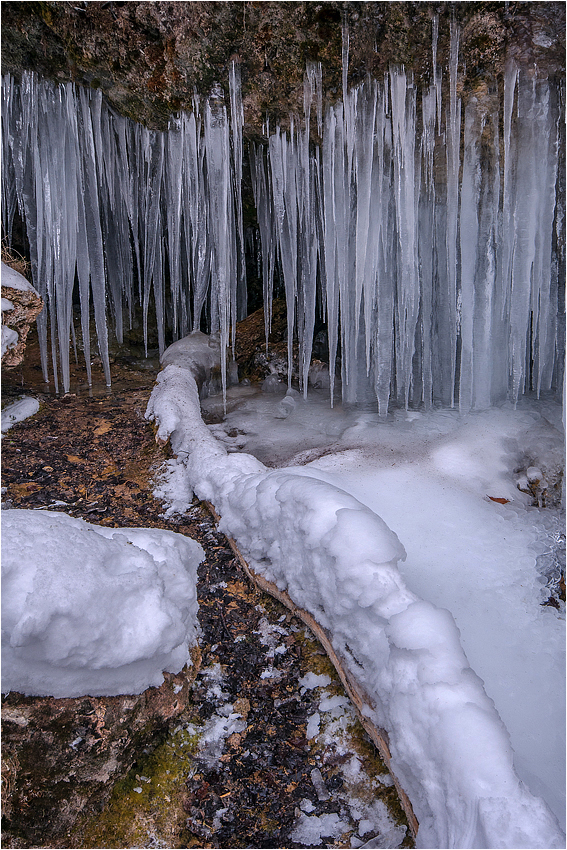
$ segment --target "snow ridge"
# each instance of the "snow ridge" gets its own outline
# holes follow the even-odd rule
[[[406,554],[398,538],[379,517],[347,493],[314,477],[305,468],[269,469],[249,454],[228,454],[201,420],[198,390],[189,363],[193,345],[196,358],[203,342],[190,337],[177,343],[178,364],[168,349],[166,368],[160,373],[145,415],[157,423],[159,440],[169,439],[196,496],[211,501],[221,517],[220,529],[234,538],[252,568],[287,592],[296,605],[308,611],[331,634],[334,647],[350,661],[353,672],[374,702],[373,722],[388,732],[393,771],[408,794],[420,825],[417,842],[419,847],[563,847],[565,838],[544,801],[533,796],[516,775],[508,732],[464,653],[452,614],[416,597],[405,585],[396,565]]]

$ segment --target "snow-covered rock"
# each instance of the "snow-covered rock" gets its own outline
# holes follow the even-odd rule
[[[1,347],[2,365],[7,366],[14,366],[19,364],[23,358],[27,336],[31,326],[43,308],[43,301],[36,290],[19,272],[2,262],[1,264],[2,310]]]
[[[2,514],[2,692],[15,691],[28,695],[63,697],[133,694],[163,683],[163,671],[178,673],[190,660],[190,649],[197,640],[196,570],[204,554],[200,544],[182,535],[159,529],[109,528],[93,525],[61,513],[45,511],[6,510]]]

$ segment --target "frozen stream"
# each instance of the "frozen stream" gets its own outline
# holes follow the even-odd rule
[[[312,392],[306,402],[299,394],[264,394],[243,386],[228,391],[228,414],[222,422],[208,427],[231,450],[252,453],[268,466],[307,465],[311,473],[349,492],[377,513],[400,538],[408,558],[398,566],[409,588],[422,598],[451,611],[461,632],[462,643],[472,668],[478,673],[511,735],[517,772],[533,793],[543,797],[564,826],[565,729],[564,652],[564,612],[541,604],[548,596],[539,567],[551,559],[545,553],[560,551],[563,520],[558,508],[530,508],[531,497],[517,489],[518,471],[537,463],[548,475],[562,463],[563,443],[560,405],[522,400],[515,411],[510,404],[466,416],[449,410],[426,413],[396,411],[384,423],[374,414],[343,410],[340,405],[331,410],[323,393]],[[222,404],[217,396],[203,401],[203,413],[209,420],[221,417]]]

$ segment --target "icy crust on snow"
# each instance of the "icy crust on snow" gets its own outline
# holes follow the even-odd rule
[[[3,262],[1,262],[1,285],[22,291],[31,291],[38,294],[36,289],[32,285],[24,276]]]
[[[201,421],[198,391],[190,371],[170,363],[159,376],[145,416],[156,421],[160,439],[169,437],[197,497],[211,501],[222,518],[220,528],[235,539],[252,568],[287,591],[296,604],[310,612],[331,635],[335,648],[343,654],[375,705],[370,709],[375,723],[388,731],[394,771],[409,796],[419,822],[418,847],[562,847],[565,841],[553,815],[541,799],[533,797],[516,776],[508,733],[482,683],[467,662],[452,615],[409,592],[396,566],[405,556],[404,547],[382,519],[349,494],[317,478],[304,468],[270,470],[248,454],[228,454]]]
[[[34,415],[39,411],[40,405],[38,400],[32,397],[25,396],[6,406],[1,413],[1,422],[0,429],[2,433],[6,432],[14,425]]]
[[[163,683],[163,671],[178,673],[190,660],[190,647],[197,643],[197,567],[205,555],[200,544],[182,535],[160,529],[112,528],[91,525],[77,518],[51,511],[3,510],[2,515],[2,692],[16,691],[24,694],[61,697],[96,696],[138,693]]]

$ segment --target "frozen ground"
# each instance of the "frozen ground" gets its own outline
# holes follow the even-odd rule
[[[561,408],[557,403],[521,401],[516,411],[509,405],[462,417],[456,411],[394,412],[384,423],[374,414],[343,410],[340,405],[331,410],[324,393],[311,392],[306,402],[299,394],[265,394],[248,387],[229,389],[227,417],[210,429],[229,449],[252,453],[269,466],[300,464],[325,481],[344,489],[383,518],[404,544],[408,557],[397,565],[409,588],[418,596],[451,611],[459,628],[462,644],[472,668],[480,676],[511,736],[516,770],[533,792],[542,796],[564,824],[565,756],[564,611],[540,604],[548,598],[544,574],[553,558],[561,560],[564,520],[559,508],[531,508],[532,496],[519,490],[527,471],[543,467],[548,478],[556,476],[563,459]],[[203,400],[204,415],[219,414],[220,398]],[[493,498],[510,500],[504,505]]]
[[[351,848],[368,847],[397,848],[406,836],[406,827],[396,825],[386,805],[375,792],[382,786],[391,786],[394,782],[388,773],[377,774],[363,763],[356,751],[352,730],[357,719],[349,700],[337,693],[330,676],[309,671],[299,682],[301,693],[310,690],[316,698],[307,726],[307,735],[316,751],[316,760],[322,768],[331,757],[340,767],[341,785],[330,794],[318,766],[311,770],[311,785],[305,785],[305,795],[300,804],[300,811],[291,837],[292,841],[303,846],[329,846],[330,842],[347,839]],[[218,767],[228,736],[244,731],[247,725],[237,707],[226,701],[227,696],[223,689],[223,675],[219,664],[215,664],[199,673],[208,685],[206,697],[209,703],[215,706],[215,712],[201,728],[189,723],[184,730],[198,741],[195,764],[191,773],[200,772],[203,763],[212,768]],[[322,803],[332,798],[340,805],[339,813],[317,815],[313,800],[316,796]],[[274,640],[269,625],[266,620],[266,645],[276,644],[288,633],[286,628],[279,628]],[[220,819],[229,808],[218,810],[215,820]],[[252,756],[247,750],[242,756],[243,760]]]
[[[550,595],[538,570],[550,572],[561,530],[557,513],[529,508],[534,493],[542,503],[557,498],[556,479],[562,460],[562,444],[554,405],[515,411],[506,407],[463,418],[454,412],[396,413],[384,424],[371,414],[331,410],[316,397],[306,403],[295,393],[254,398],[250,388],[230,392],[226,421],[214,397],[204,404],[210,429],[203,424],[195,379],[203,338],[190,335],[159,376],[145,415],[157,422],[157,439],[169,439],[177,459],[167,464],[159,494],[177,508],[189,485],[201,499],[211,500],[222,518],[220,529],[235,539],[251,567],[283,590],[323,626],[370,698],[365,713],[388,732],[394,772],[409,795],[419,822],[418,847],[562,847],[565,840],[539,797],[540,793],[562,821],[561,714],[564,705],[562,616],[540,604]],[[502,720],[508,710],[514,745]],[[501,668],[513,667],[507,681]]]

